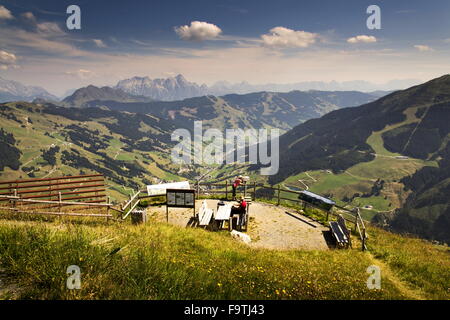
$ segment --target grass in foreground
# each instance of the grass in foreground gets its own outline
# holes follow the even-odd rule
[[[413,238],[391,233],[377,228],[369,228],[370,239],[368,240],[369,250],[375,258],[384,261],[401,280],[409,284],[412,289],[419,290],[422,295],[434,299],[450,299],[450,250],[448,246],[434,245],[423,239]]]
[[[188,229],[152,222],[142,226],[132,226],[123,224],[97,225],[76,225],[71,223],[21,222],[0,220],[0,272],[19,287],[18,295],[12,298],[31,299],[396,299],[407,298],[389,279],[385,279],[381,290],[369,290],[366,286],[367,275],[366,268],[373,263],[368,255],[356,250],[310,251],[274,251],[250,248],[231,239],[227,233],[214,233],[196,229]],[[78,265],[81,269],[81,290],[66,290],[67,270],[68,265]]]

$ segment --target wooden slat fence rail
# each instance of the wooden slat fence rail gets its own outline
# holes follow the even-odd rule
[[[103,175],[99,174],[92,174],[90,175],[67,176],[52,178],[42,178],[4,181],[0,181],[0,209],[21,212],[61,215],[108,217],[113,217],[110,213],[110,209],[118,210],[113,208],[106,194],[106,187]],[[94,213],[80,213],[62,212],[63,208],[70,206],[72,211],[81,209],[106,209],[106,214]],[[45,209],[53,209],[55,208],[59,210],[57,212],[49,211],[42,211]]]

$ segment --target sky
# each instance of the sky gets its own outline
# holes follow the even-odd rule
[[[415,79],[422,82],[450,72],[450,0],[419,1],[415,0],[377,1],[354,0],[338,1],[320,1],[282,0],[272,1],[250,0],[196,0],[106,1],[100,0],[0,1],[0,77],[30,85],[37,85],[60,97],[68,90],[91,84],[98,85],[115,85],[117,81],[135,76],[158,78],[182,74],[190,81],[209,85],[224,80],[234,83],[244,81],[254,84],[277,83],[281,84],[308,81],[342,81],[364,80],[379,84],[395,80]],[[69,30],[66,23],[70,15],[66,13],[69,5],[77,5],[81,12],[81,29]],[[366,21],[372,15],[366,11],[371,4],[380,7],[381,29],[368,29]]]

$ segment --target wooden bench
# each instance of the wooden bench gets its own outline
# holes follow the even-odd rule
[[[337,221],[330,221],[329,224],[332,233],[334,238],[335,238],[337,245],[338,248],[347,248],[351,245],[350,232],[347,228],[345,222],[345,220],[342,215],[338,215]]]
[[[206,201],[204,200],[201,207],[200,208],[196,218],[197,220],[197,225],[200,227],[207,227],[211,224],[213,217],[213,213],[214,213],[213,209],[208,208]]]

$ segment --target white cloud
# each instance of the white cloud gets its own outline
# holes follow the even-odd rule
[[[15,67],[15,64],[17,60],[17,57],[12,53],[7,52],[2,50],[0,50],[0,69],[5,70],[11,67]]]
[[[100,39],[92,39],[92,40],[95,44],[97,47],[101,48],[105,48],[107,47],[105,43]]]
[[[56,23],[48,22],[45,22],[37,24],[37,30],[42,34],[48,36],[53,36],[62,35],[65,33],[64,32]]]
[[[38,33],[43,36],[47,37],[60,36],[65,34],[58,24],[51,22],[44,22],[38,23],[35,15],[31,12],[26,12],[21,14],[21,18],[28,27],[26,30]]]
[[[92,70],[83,69],[79,69],[74,71],[68,71],[64,73],[67,75],[73,76],[80,79],[88,79],[94,76],[94,72],[90,71]]]
[[[357,35],[359,36],[352,37],[348,39],[347,40],[348,43],[353,43],[351,44],[358,43],[372,43],[377,42],[377,41],[376,37],[372,36],[362,35]]]
[[[269,34],[260,35],[264,45],[264,46],[271,47],[275,47],[284,48],[293,47],[293,48],[297,47],[303,48],[307,47],[315,42],[318,37],[318,34],[308,32],[299,30],[299,31],[294,30],[279,26],[271,29]]]
[[[422,52],[433,51],[435,51],[432,48],[426,45],[414,45],[414,49],[415,48],[420,51]]]
[[[36,19],[33,13],[31,12],[26,12],[22,14],[22,17],[35,23],[36,21]]]
[[[210,23],[197,21],[190,22],[190,26],[186,25],[174,28],[175,31],[181,39],[185,40],[194,41],[200,41],[213,39],[218,37],[222,32],[222,31],[219,27],[215,25]]]
[[[6,8],[5,7],[0,5],[0,19],[12,19],[14,18],[10,11]]]

